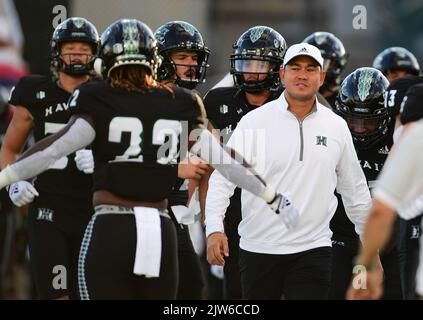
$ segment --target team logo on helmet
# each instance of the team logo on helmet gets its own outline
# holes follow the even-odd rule
[[[78,29],[83,27],[85,23],[83,19],[79,18],[75,18],[74,20],[73,18],[73,22],[74,24]]]
[[[187,23],[183,22],[180,22],[179,25],[192,36],[194,35],[196,31],[192,26]]]
[[[370,70],[363,70],[360,74],[357,87],[358,91],[358,95],[361,101],[365,100],[369,94],[371,88],[371,84],[373,80],[374,71]]]
[[[138,54],[139,52],[138,48],[139,46],[139,35],[137,25],[135,21],[127,21],[123,22],[123,36],[124,50],[125,54]]]
[[[166,34],[170,31],[168,28],[164,27],[158,30],[155,35],[156,39],[160,44],[164,44],[165,42],[165,38]]]
[[[315,38],[316,44],[320,46],[321,45],[327,41],[327,37],[326,34],[322,33],[320,34],[316,34]]]
[[[258,27],[251,30],[250,37],[251,41],[254,43],[261,37],[264,31],[264,28],[262,27]]]

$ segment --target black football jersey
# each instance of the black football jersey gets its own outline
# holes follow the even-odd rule
[[[89,114],[93,120],[96,136],[92,146],[95,161],[94,184],[94,190],[107,190],[123,198],[134,200],[157,201],[168,197],[177,179],[177,164],[179,154],[186,156],[186,145],[189,130],[203,121],[201,110],[193,93],[185,89],[174,87],[174,95],[164,89],[154,89],[145,93],[114,88],[107,83],[103,81],[88,83],[76,89],[69,101],[69,105],[73,114]]]
[[[33,134],[36,142],[51,134],[54,134],[66,125],[71,115],[68,108],[67,102],[70,96],[68,92],[59,87],[50,77],[38,75],[31,75],[22,78],[16,85],[11,93],[10,104],[24,107],[29,111],[33,118],[34,125]],[[92,194],[92,175],[85,174],[77,169],[74,159],[75,153],[68,156],[61,158],[46,171],[38,176],[35,182],[36,189],[43,195],[49,194],[54,195],[62,195],[68,197],[82,199],[90,201]]]
[[[245,94],[234,87],[219,87],[209,91],[204,98],[204,102],[207,114],[207,117],[215,129],[219,130],[222,143],[226,144],[241,118],[246,114],[257,107],[249,104],[245,98]],[[226,211],[225,225],[235,231],[241,218],[241,188],[236,188],[233,195],[230,200],[230,204]],[[269,102],[278,98],[285,88],[281,87],[277,90],[272,92],[272,94],[266,102]]]
[[[365,175],[370,191],[371,191],[378,176],[381,171],[393,143],[392,134],[388,133],[385,138],[378,145],[373,148],[362,150],[357,150],[357,155],[361,166]],[[347,216],[340,195],[337,194],[338,202],[338,207],[331,221],[331,229],[333,232],[333,239],[338,240],[358,239],[358,236],[355,232],[354,226]]]
[[[204,103],[206,110],[208,119],[212,124],[215,129],[219,129],[222,136],[224,136],[224,142],[227,142],[226,138],[228,138],[236,127],[241,118],[250,111],[256,108],[257,106],[250,105],[247,101],[243,92],[234,87],[219,87],[209,91],[204,98]],[[269,102],[278,98],[283,91],[281,87],[278,91],[272,91],[272,94],[266,102]]]

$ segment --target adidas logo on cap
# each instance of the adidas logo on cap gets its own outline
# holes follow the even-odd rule
[[[323,67],[323,58],[319,49],[316,47],[312,45],[305,43],[299,43],[293,45],[289,47],[285,55],[284,60],[283,67],[291,61],[295,57],[303,55],[308,56],[315,60],[320,66],[322,69]]]

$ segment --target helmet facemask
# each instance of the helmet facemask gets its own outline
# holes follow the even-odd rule
[[[208,63],[209,51],[205,49],[191,50],[177,49],[179,50],[167,50],[164,52],[162,52],[163,62],[160,68],[159,76],[159,80],[168,80],[173,79],[178,86],[183,87],[189,89],[194,89],[200,84],[205,82],[206,72],[208,67],[209,67]],[[186,64],[176,63],[171,57],[172,53],[177,52],[195,52],[197,55],[197,64]],[[186,68],[186,72],[183,78],[178,74],[177,70],[178,66],[180,68]]]
[[[231,72],[234,77],[234,82],[236,87],[242,90],[250,93],[259,92],[265,90],[278,88],[280,85],[279,71],[281,62],[271,57],[251,55],[240,55],[233,55],[231,58]]]
[[[385,101],[386,92],[389,82],[381,72],[374,68],[363,67],[357,69],[347,76],[342,83],[336,99],[334,111],[346,121],[351,132],[356,149],[368,149],[380,143],[386,136],[389,130],[389,126],[391,121]]]
[[[388,125],[390,121],[390,118],[385,108],[380,114],[364,116],[365,115],[359,116],[355,114],[343,114],[342,116],[346,121],[352,135],[354,144],[357,149],[361,150],[368,149],[379,143],[385,136],[388,131]]]
[[[233,53],[230,57],[231,67],[230,71],[233,76],[235,85],[240,91],[244,91],[250,93],[257,93],[264,90],[277,90],[281,85],[279,73],[287,47],[285,39],[277,32],[273,29],[266,26],[255,26],[244,32],[233,45]]]
[[[155,36],[158,42],[159,49],[159,53],[163,60],[158,73],[158,80],[163,81],[173,81],[179,86],[190,89],[194,89],[199,84],[205,82],[207,68],[209,67],[208,62],[210,51],[205,45],[201,34],[194,26],[187,22],[183,21],[171,21],[159,27],[155,32]],[[171,59],[172,54],[180,52],[195,52],[197,55],[197,65],[176,63]],[[188,67],[186,74],[183,78],[177,74],[177,67],[183,68]]]
[[[64,42],[59,45],[59,54],[57,58],[59,62],[58,71],[74,76],[84,76],[91,73],[93,69],[94,62],[97,57],[96,52],[98,47],[90,44],[91,50],[91,54],[87,53],[73,53],[75,52],[63,54],[62,51],[62,46],[67,42]],[[75,62],[70,61],[71,57],[77,55],[82,57],[79,61],[73,61]]]
[[[98,50],[99,37],[95,26],[85,19],[83,18],[74,17],[66,20],[56,27],[51,40],[51,69],[54,73],[61,72],[77,77],[86,75],[93,72],[94,62],[97,56]],[[62,54],[62,49],[65,44],[70,42],[81,43],[85,43],[90,45],[91,49],[91,53],[80,53],[72,51],[66,54]],[[81,60],[86,60],[86,62],[82,61],[77,61],[73,64],[68,57],[70,55],[81,55],[86,57],[81,57]]]

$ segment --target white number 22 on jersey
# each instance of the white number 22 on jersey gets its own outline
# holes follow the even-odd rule
[[[122,132],[130,132],[130,141],[129,146],[123,154],[115,157],[111,162],[130,161],[143,162],[142,149],[142,141],[143,125],[140,119],[133,117],[115,117],[110,121],[109,130],[108,141],[116,143],[120,143],[122,138]],[[158,119],[153,126],[153,133],[152,144],[162,146],[167,138],[165,137],[170,137],[170,146],[167,146],[168,156],[165,156],[165,152],[161,152],[161,148],[159,148],[157,162],[161,164],[167,164],[177,157],[179,136],[182,131],[182,126],[180,122],[176,120]]]

